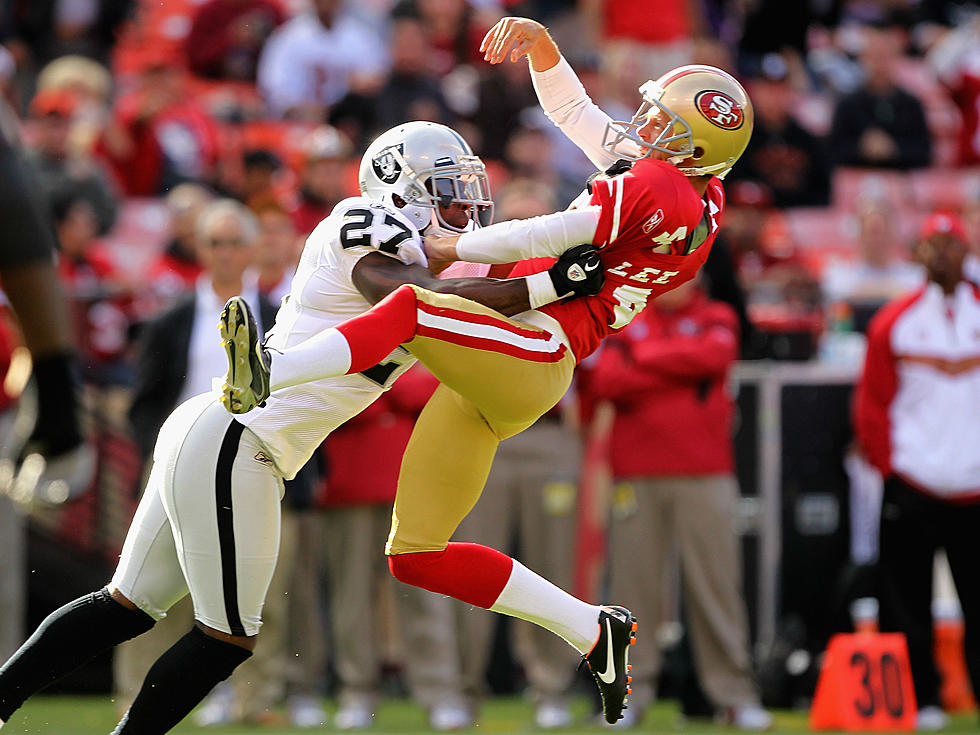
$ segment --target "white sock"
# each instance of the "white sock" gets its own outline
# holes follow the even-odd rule
[[[542,626],[563,638],[581,653],[585,654],[591,649],[599,634],[598,619],[601,608],[581,601],[514,560],[511,574],[504,588],[491,608],[492,611],[520,618]]]
[[[343,335],[336,328],[330,328],[314,335],[303,341],[280,352],[271,349],[270,390],[274,391],[279,389],[317,380],[346,374],[351,365],[351,355],[349,345]]]

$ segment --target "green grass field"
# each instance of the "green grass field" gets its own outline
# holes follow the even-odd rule
[[[37,697],[15,715],[3,729],[3,735],[108,735],[116,723],[114,704],[106,697]],[[521,699],[495,699],[485,703],[477,726],[466,732],[505,735],[536,732],[532,722],[532,706]],[[650,710],[641,726],[633,732],[652,733],[682,733],[689,735],[704,733],[734,733],[732,729],[701,720],[682,723],[673,703],[665,702]],[[375,728],[368,732],[410,735],[431,732],[421,709],[408,702],[397,700],[384,703],[379,711]],[[188,721],[174,729],[174,733],[212,733],[216,735],[306,735],[318,729],[307,730],[285,727],[248,727],[240,725],[206,728],[198,728]],[[775,725],[771,733],[777,735],[808,732],[806,713],[781,711],[775,713]],[[594,723],[586,723],[587,705],[583,700],[575,708],[581,725],[558,732],[568,735],[575,733],[603,733],[609,731]],[[978,729],[976,715],[954,717],[946,733],[976,733]]]

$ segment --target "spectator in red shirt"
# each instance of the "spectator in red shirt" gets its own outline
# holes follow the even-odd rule
[[[377,636],[364,636],[365,625],[375,627],[370,615],[376,613],[378,584],[395,585],[396,614],[404,644],[404,668],[413,698],[429,710],[429,723],[436,730],[457,730],[472,724],[470,714],[463,706],[450,599],[397,581],[389,575],[384,556],[379,552],[388,533],[400,463],[416,419],[438,382],[425,368],[415,367],[400,378],[381,398],[333,432],[323,444],[328,472],[322,496],[324,542],[332,608],[330,613],[335,666],[339,682],[339,707],[333,722],[338,729],[364,729],[371,726],[379,694],[381,655]]]
[[[108,161],[126,196],[155,196],[183,181],[207,181],[212,180],[218,153],[218,135],[213,120],[187,95],[183,71],[176,66],[172,58],[163,55],[150,59],[141,75],[138,90],[118,102],[113,115],[97,145],[97,151]]]
[[[91,205],[81,192],[70,190],[53,196],[52,210],[61,250],[57,266],[75,315],[75,333],[78,340],[82,365],[86,379],[97,384],[128,382],[129,371],[123,360],[129,343],[130,307],[131,299],[109,254],[97,238],[97,218]]]
[[[199,7],[194,17],[185,47],[189,67],[192,72],[204,77],[255,82],[259,54],[264,43],[273,30],[285,20],[285,16],[278,2],[271,0],[210,0]]]
[[[727,386],[728,373],[739,351],[737,316],[727,304],[707,300],[694,280],[658,297],[621,334],[608,338],[592,377],[596,396],[612,401],[617,411],[611,435],[611,466],[615,481],[609,538],[610,594],[655,626],[664,619],[663,590],[676,551],[683,571],[683,590],[698,676],[707,698],[738,728],[761,731],[771,725],[771,716],[761,708],[751,668],[746,612],[740,592],[741,566],[733,514],[739,491],[733,472],[732,423],[734,408]],[[655,636],[640,639],[629,657],[633,667],[633,691],[625,718],[626,726],[638,725],[646,708],[653,702],[661,660]],[[637,561],[644,567],[642,576],[634,573]]]
[[[941,82],[946,86],[962,116],[959,133],[957,162],[964,167],[980,164],[980,12],[969,21],[948,31],[929,53],[927,59]]]

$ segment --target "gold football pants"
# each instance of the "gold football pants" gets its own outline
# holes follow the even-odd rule
[[[413,286],[418,300],[419,335],[405,346],[442,382],[419,417],[403,458],[386,553],[395,554],[444,550],[457,526],[475,504],[485,484],[499,442],[527,428],[559,401],[570,385],[575,363],[574,354],[555,337],[543,330],[510,319],[486,307],[454,295],[438,294]]]

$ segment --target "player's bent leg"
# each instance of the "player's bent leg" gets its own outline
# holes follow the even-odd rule
[[[114,731],[112,735],[163,735],[188,715],[218,683],[228,678],[235,669],[251,656],[255,643],[255,636],[237,636],[197,623],[190,631],[160,656],[150,669],[135,700]]]
[[[194,603],[195,619],[201,624],[234,636],[254,636],[260,631],[262,606],[277,563],[280,537],[280,501],[284,490],[282,478],[266,458],[263,447],[254,434],[227,413],[212,398],[196,416],[196,420],[185,432],[184,447],[174,461],[172,474],[163,485],[161,497],[177,543],[176,555]]]
[[[323,330],[304,341],[283,351],[273,351],[268,356],[259,341],[256,325],[246,302],[240,297],[233,297],[226,305],[218,325],[228,364],[221,400],[223,405],[233,413],[246,413],[260,403],[273,391],[325,378],[360,372],[377,364],[401,343],[409,341],[414,337],[417,324],[417,299],[413,287],[401,286],[369,310],[333,328]]]
[[[0,720],[5,721],[30,697],[46,686],[56,681],[111,647],[145,632],[155,624],[155,620],[144,612],[122,602],[105,587],[69,603],[50,614],[30,637],[0,669]]]
[[[583,655],[597,679],[609,723],[620,719],[629,688],[628,648],[635,635],[635,619],[623,608],[603,608],[581,601],[499,551],[478,544],[448,543],[457,526],[477,501],[488,476],[499,435],[473,403],[441,384],[421,413],[402,461],[391,532],[386,550],[391,571],[399,580],[497,612],[534,622],[564,638]]]
[[[479,393],[478,405],[501,424],[528,424],[557,402],[567,388],[575,359],[557,337],[537,328],[506,318],[493,310],[457,296],[436,293],[411,285],[402,285],[369,310],[284,351],[273,353],[269,369],[268,390],[272,391],[310,381],[364,371],[376,365],[401,344],[412,342],[411,348],[444,382],[470,398],[474,383],[485,377],[491,388]],[[238,413],[248,409],[263,393],[255,394],[253,374],[261,360],[252,360],[257,345],[253,327],[246,330],[252,337],[230,353],[225,404]],[[467,358],[461,367],[457,359],[460,353]],[[247,306],[241,301],[240,311],[247,314]]]
[[[212,688],[249,657],[261,623],[261,609],[276,564],[279,546],[280,504],[283,488],[281,476],[263,460],[262,447],[254,435],[207,396],[186,405],[187,419],[164,427],[160,434],[181,433],[182,437],[174,441],[175,455],[157,458],[171,470],[163,476],[160,494],[176,545],[175,553],[194,602],[196,625],[154,663],[131,707],[119,725],[115,733],[149,735],[166,732],[188,714]]]
[[[161,492],[169,462],[154,462],[124,544],[119,562],[108,587],[114,600],[127,608],[141,610],[155,620],[164,618],[168,610],[188,593],[188,588],[179,564],[174,536],[163,504]],[[175,456],[181,445],[168,443],[165,439],[159,446],[161,459],[169,453]]]
[[[426,551],[443,551],[460,522],[477,502],[486,481],[499,441],[496,435],[472,403],[444,385],[439,385],[420,414],[406,448],[400,469],[392,519],[392,527],[386,547],[386,554]]]

